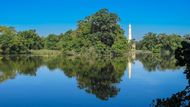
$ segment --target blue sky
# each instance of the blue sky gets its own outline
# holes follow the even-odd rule
[[[36,29],[39,34],[44,36],[50,33],[54,33],[58,34],[70,29],[76,29],[77,21],[82,19],[86,16],[90,15],[102,8],[106,8],[113,12],[117,13],[121,19],[120,23],[123,28],[127,34],[127,27],[130,22],[133,28],[133,34],[135,39],[140,39],[144,34],[148,32],[167,33],[174,33],[183,34],[190,33],[190,0],[0,0],[0,11],[1,9],[0,18],[0,25],[13,26],[18,30]]]

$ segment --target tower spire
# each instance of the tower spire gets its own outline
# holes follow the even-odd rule
[[[128,33],[128,40],[131,41],[132,39],[132,28],[131,24],[129,24]]]

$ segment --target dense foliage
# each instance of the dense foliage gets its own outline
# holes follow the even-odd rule
[[[21,38],[23,37],[17,35],[16,30],[13,28],[8,27],[0,26],[0,44],[1,52],[4,54],[10,53],[14,54],[17,53],[27,53],[27,49],[24,40],[25,42],[24,38]]]
[[[138,48],[142,50],[148,50],[156,53],[161,51],[162,50],[169,50],[170,52],[174,52],[176,48],[177,49],[179,47],[181,47],[181,43],[183,40],[183,39],[180,35],[174,34],[169,35],[162,33],[164,34],[158,34],[150,32],[146,34],[145,35],[142,40],[138,43]]]
[[[17,33],[17,36],[23,39],[25,41],[23,41],[25,46],[26,46],[27,49],[31,50],[31,49],[35,50],[42,49],[44,46],[43,39],[37,34],[35,30],[29,30],[25,31],[22,31]]]
[[[92,15],[85,18],[85,19],[78,22],[78,27],[75,31],[70,30],[63,34],[58,35],[52,34],[48,35],[47,37],[43,38],[38,35],[35,30],[30,30],[18,32],[13,28],[6,27],[2,26],[0,28],[0,44],[1,52],[5,54],[26,53],[30,50],[36,50],[44,48],[46,49],[55,50],[61,50],[65,53],[70,54],[93,54],[95,53],[109,55],[116,55],[123,52],[128,50],[128,42],[124,35],[124,32],[118,23],[119,19],[119,17],[115,14],[110,12],[106,9],[101,9],[101,10]]]
[[[64,34],[63,39],[63,46],[64,52],[71,52],[71,50],[75,53],[83,53],[87,52],[90,53],[109,54],[121,52],[129,50],[128,49],[128,44],[127,40],[124,35],[124,31],[122,29],[118,24],[119,18],[116,14],[112,13],[110,13],[107,9],[103,9],[94,14],[85,18],[85,19],[78,22],[78,28],[74,31],[69,31]]]

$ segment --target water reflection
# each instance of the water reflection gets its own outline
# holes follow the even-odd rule
[[[183,66],[185,66],[185,71],[184,73],[186,76],[187,81],[188,79],[188,83],[185,89],[176,93],[174,93],[171,97],[165,98],[159,98],[155,100],[153,100],[153,104],[151,105],[158,107],[189,107],[190,105],[190,52],[189,48],[190,44],[188,44],[184,42],[185,43],[181,45],[183,46],[182,48],[178,48],[176,51],[175,56],[177,60],[176,65]]]
[[[39,56],[5,56],[0,58],[0,83],[2,83],[7,80],[12,79],[14,79],[18,74],[23,75],[36,76],[37,69],[42,66],[47,66],[49,70],[51,70],[60,69],[67,77],[72,78],[72,77],[76,78],[78,87],[80,89],[85,90],[85,92],[95,95],[98,98],[102,100],[108,100],[113,97],[118,95],[120,91],[118,84],[122,81],[122,77],[127,69],[128,73],[128,78],[130,79],[132,78],[133,66],[132,66],[135,60],[142,62],[143,66],[149,71],[154,71],[158,69],[162,71],[169,69],[178,69],[179,67],[175,65],[176,61],[175,57],[171,55],[165,56],[161,55],[149,54],[139,54],[131,53],[131,54],[124,56],[126,57],[121,57],[110,59],[98,58],[72,57],[66,56],[68,57],[62,56],[41,57]]]
[[[6,80],[10,79],[14,79],[17,74],[21,74],[26,75],[35,76],[38,68],[39,67],[43,64],[42,59],[41,57],[33,56],[3,56],[5,57],[1,57],[0,66],[0,82],[4,82]]]
[[[169,69],[170,70],[174,70],[179,68],[179,66],[176,66],[176,60],[175,55],[171,54],[159,55],[161,54],[137,54],[137,58],[136,59],[140,61],[140,63],[141,61],[143,65],[146,70],[151,72],[153,71],[157,71],[157,70],[161,71],[165,71]]]
[[[98,59],[78,58],[64,58],[63,56],[61,60],[60,56],[58,59],[54,60],[52,59],[54,67],[54,69],[57,68],[62,69],[63,73],[69,77],[76,77],[78,84],[79,89],[82,89],[89,93],[96,95],[96,97],[101,99],[104,100],[108,100],[108,99],[117,95],[120,89],[117,86],[117,82],[118,84],[121,80],[122,75],[123,75],[126,68],[126,65],[128,60],[124,59],[112,59],[108,60],[104,59]],[[50,68],[52,68],[51,62],[48,62],[47,66]],[[123,62],[122,63],[122,64],[119,63]]]

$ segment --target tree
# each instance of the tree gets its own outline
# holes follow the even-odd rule
[[[16,30],[14,28],[10,27],[6,27],[0,26],[0,33],[1,31],[0,40],[0,47],[2,51],[1,53],[6,54],[14,54],[19,53],[23,54],[21,53],[26,53],[27,51],[27,50],[23,43],[24,43],[24,40],[16,35]]]
[[[181,46],[181,43],[183,39],[180,35],[174,34],[168,35],[164,33],[160,34],[157,34],[155,33],[150,32],[146,34],[145,35],[143,38],[144,39],[140,41],[138,45],[140,45],[140,49],[144,50],[148,50],[156,53],[159,52],[161,52],[161,50],[167,50],[171,52],[174,52],[174,50]]]
[[[102,9],[100,10],[94,14],[85,18],[84,20],[79,21],[77,32],[77,33],[80,37],[81,35],[86,37],[84,38],[89,38],[84,35],[92,34],[93,36],[97,36],[98,40],[110,47],[113,45],[115,40],[118,35],[118,33],[123,33],[123,34],[125,33],[121,31],[123,31],[118,24],[119,18],[116,14],[112,13],[111,13],[106,9]]]
[[[42,38],[37,34],[35,30],[28,30],[19,32],[18,33],[17,35],[25,40],[24,44],[27,48],[31,50],[32,48],[33,50],[42,49],[44,47],[44,43]]]
[[[76,53],[83,54],[83,52],[93,53],[102,54],[107,54],[111,55],[113,53],[120,53],[128,50],[128,45],[127,40],[124,35],[124,31],[117,22],[120,20],[118,16],[114,13],[109,12],[107,9],[102,9],[97,12],[96,13],[86,17],[78,22],[78,26],[76,30],[70,30],[65,33],[60,35],[60,40],[58,44],[59,47],[63,46],[62,47],[63,51],[67,53],[67,52],[72,53]]]
[[[60,40],[60,37],[59,36],[54,34],[50,34],[50,36],[49,34],[47,38],[45,38],[45,45],[47,49],[56,50],[58,50],[59,49],[57,45],[57,44]]]

